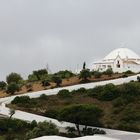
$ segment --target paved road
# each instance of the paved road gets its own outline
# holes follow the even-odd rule
[[[9,103],[17,96],[22,96],[27,95],[31,97],[32,98],[36,98],[40,96],[42,94],[50,95],[54,95],[58,93],[58,91],[64,89],[68,89],[70,91],[78,89],[83,87],[87,89],[91,88],[95,88],[93,87],[107,84],[112,83],[116,85],[123,84],[123,83],[127,83],[133,80],[135,81],[137,80],[137,76],[140,76],[140,74],[126,78],[123,78],[112,80],[97,82],[85,84],[81,84],[67,87],[51,89],[49,90],[37,91],[39,92],[26,93],[22,95],[11,96],[11,97],[0,98],[0,114],[9,116],[9,107],[8,109],[5,105]],[[38,121],[36,122],[45,121],[50,121],[54,123],[59,127],[61,131],[64,131],[64,128],[68,126],[74,126],[73,124],[64,122],[65,123],[61,123],[54,119],[49,118],[33,114],[17,110],[13,117],[17,119],[25,120],[30,122],[34,120]],[[116,138],[120,138],[122,140],[129,140],[128,137],[129,137],[133,140],[138,140],[136,139],[140,138],[140,134],[131,133],[127,132],[113,130],[105,129],[105,132],[106,130],[108,136]]]

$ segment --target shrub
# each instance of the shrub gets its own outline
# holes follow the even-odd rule
[[[85,135],[93,135],[98,134],[102,135],[100,134],[105,135],[107,133],[103,130],[96,128],[91,129],[93,128],[87,128],[86,130],[84,127],[82,133]]]
[[[81,88],[76,91],[78,93],[86,93],[88,91],[84,88]]]
[[[98,71],[95,71],[94,74],[95,78],[100,78],[102,75],[102,73]]]
[[[41,95],[40,95],[39,99],[42,100],[48,100],[48,96],[44,94],[43,94]]]
[[[88,93],[86,92],[88,91],[84,88],[81,88],[77,90],[73,90],[71,93],[72,95],[79,94],[80,95]]]
[[[108,84],[104,86],[99,86],[92,90],[94,91],[91,96],[94,96],[100,100],[109,101],[110,101],[120,96],[119,95],[119,94],[117,89],[115,85],[111,84]]]
[[[135,73],[130,70],[129,70],[125,72],[122,72],[127,75],[129,74],[133,74]]]
[[[34,82],[39,80],[38,79],[36,75],[32,74],[31,73],[28,77],[28,81],[30,82]]]
[[[81,83],[82,82],[84,83],[89,82],[88,78],[91,78],[91,74],[89,69],[84,69],[80,72],[79,79],[82,79]]]
[[[26,104],[27,102],[31,102],[29,101],[31,100],[29,96],[20,96],[22,97],[16,96],[18,97],[15,97],[13,101],[10,103],[15,104],[19,104],[17,103]]]
[[[99,129],[95,128],[92,130],[94,134],[101,134],[105,135],[107,133],[103,130],[101,130]]]
[[[103,73],[109,76],[110,78],[112,76],[113,72],[112,68],[110,68],[108,69]]]
[[[119,107],[125,105],[126,105],[127,102],[122,98],[121,97],[117,98],[117,99],[113,101],[113,106],[115,107]]]
[[[26,135],[26,139],[29,139],[43,136],[58,135],[59,134],[59,130],[57,129],[56,125],[50,122],[45,122],[47,121],[38,123],[37,128],[36,126],[33,130],[29,131]]]
[[[34,119],[30,124],[30,128],[33,129],[36,127],[37,127],[37,123]]]
[[[3,81],[0,81],[0,89],[2,90],[6,89],[7,84]]]
[[[99,99],[107,101],[110,101],[118,97],[119,96],[119,92],[118,94],[117,89],[115,85],[111,84],[108,84],[104,86],[104,90],[100,93],[99,94]]]
[[[48,74],[48,71],[45,69],[39,69],[41,70],[37,70],[33,71],[33,75],[35,75],[36,76],[38,80],[44,79],[44,76],[45,78]]]
[[[44,115],[47,117],[57,119],[59,112],[58,110],[47,110]]]
[[[23,79],[20,74],[14,73],[10,73],[12,74],[9,74],[6,78],[7,83],[9,84],[14,83],[19,84],[21,80],[22,82]]]
[[[68,79],[73,76],[75,75],[70,71],[66,70],[62,71],[60,71],[54,74],[57,76],[63,79],[66,79],[64,78]]]
[[[127,74],[123,74],[122,77],[123,78],[127,78],[129,76]]]
[[[26,107],[26,108],[30,107],[34,107],[38,105],[36,100],[34,99],[30,99],[30,97],[28,96],[22,96],[20,97],[16,96],[18,97],[14,97],[16,98],[10,103],[15,104],[20,107]]]
[[[10,128],[11,130],[17,132],[15,131],[20,131],[26,128],[29,128],[30,124],[24,121],[19,120],[15,119],[11,119],[3,118],[5,119],[0,119],[0,131],[3,132],[7,132]]]
[[[56,87],[60,87],[60,86],[62,82],[62,81],[61,77],[53,75],[55,76],[52,77],[52,81],[56,83]]]
[[[137,79],[138,82],[140,82],[140,76],[138,76]]]
[[[42,86],[50,86],[50,84],[48,80],[43,80],[42,82]]]
[[[139,128],[134,124],[132,123],[122,122],[118,125],[118,129],[126,131],[135,132],[140,132]]]
[[[7,88],[6,92],[11,94],[15,94],[14,93],[19,91],[20,89],[19,85],[15,83],[10,83],[7,87]]]
[[[131,83],[126,83],[120,86],[119,86],[118,90],[119,88],[119,92],[123,93],[121,95],[125,97],[123,98],[127,98],[127,96],[134,96],[135,98],[136,95],[140,95],[140,84],[135,82],[129,82]]]
[[[66,98],[71,97],[71,95],[69,91],[70,90],[62,89],[64,90],[60,90],[57,95],[59,97]]]
[[[64,108],[60,111],[58,119],[61,121],[67,121],[73,123],[75,123],[77,130],[79,135],[81,135],[79,127],[80,123],[82,125],[88,126],[89,125],[99,126],[101,125],[99,121],[100,116],[101,118],[102,111],[101,109],[93,105],[84,105],[80,104],[82,105],[72,105]]]

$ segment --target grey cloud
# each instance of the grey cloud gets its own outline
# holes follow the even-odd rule
[[[120,42],[126,42],[127,46],[135,51],[140,55],[140,50],[139,48],[140,44],[139,40],[140,32],[140,0],[115,0],[117,1],[109,0],[9,0],[0,0],[0,57],[1,55],[0,64],[0,79],[4,79],[7,74],[13,71],[20,73],[26,77],[32,70],[41,68],[45,67],[48,62],[53,72],[62,69],[68,69],[75,70],[78,64],[81,66],[84,61],[91,63],[95,60],[101,58],[115,48],[120,47]]]

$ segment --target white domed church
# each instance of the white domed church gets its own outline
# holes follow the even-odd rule
[[[140,56],[136,54],[136,53],[131,50],[127,48],[119,48],[114,50],[106,56],[102,61],[94,63],[94,70],[104,71],[110,68],[115,72],[121,72],[119,73],[124,72],[130,70],[136,73],[139,72],[140,72]]]

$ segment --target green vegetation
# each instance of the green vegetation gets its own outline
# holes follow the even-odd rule
[[[0,81],[0,90],[5,90],[7,85],[6,82],[2,81]]]
[[[56,76],[60,77],[62,79],[68,79],[76,75],[70,71],[66,70],[62,71],[60,71],[54,74]]]
[[[56,125],[51,123],[52,122],[39,122],[41,123],[37,123],[39,124],[31,130],[26,134],[26,139],[29,139],[43,136],[58,135],[59,134],[59,130],[57,129]]]
[[[38,123],[35,121],[30,122],[32,123],[28,123],[24,121],[13,119],[4,118],[0,118],[0,135],[2,140],[15,140],[13,139],[20,140],[28,140],[32,138],[41,137],[39,136],[55,135],[59,135],[59,132],[57,128],[53,123],[49,122],[42,122]]]
[[[2,81],[0,81],[0,91],[2,95],[2,97],[7,96],[6,93],[11,94],[11,95],[16,93],[16,94],[34,91],[42,90],[47,89],[51,89],[57,87],[65,86],[69,86],[82,83],[94,82],[106,80],[115,79],[122,77],[124,78],[134,74],[133,72],[129,71],[127,71],[121,74],[119,73],[113,73],[112,69],[110,68],[103,72],[95,71],[91,71],[86,67],[86,63],[84,61],[83,65],[83,69],[82,69],[79,74],[75,74],[72,72],[67,70],[63,70],[56,72],[58,73],[49,74],[47,70],[45,69],[34,70],[31,74],[28,75],[28,79],[23,79],[20,74],[14,72],[9,74],[6,78],[6,82]],[[5,96],[4,94],[5,92]]]
[[[91,73],[89,69],[84,69],[80,72],[79,79],[82,79],[81,83],[82,82],[84,83],[89,82],[88,78],[91,78]]]
[[[80,71],[79,78],[79,79],[83,79],[81,81],[81,83],[85,83],[90,81],[89,80],[88,78],[91,78],[91,74],[90,69],[87,69],[86,67],[86,63],[84,61],[83,65],[83,69]]]
[[[62,81],[61,77],[54,75],[52,78],[52,80],[55,84],[56,82],[56,87],[60,87],[60,86],[62,82]]]
[[[32,74],[31,73],[28,77],[28,81],[30,82],[34,82],[39,80],[38,79],[36,75]]]
[[[29,97],[25,97],[28,98],[22,102],[23,101],[21,101],[23,97],[19,97],[18,102],[16,98],[15,98],[10,106],[13,107],[27,111],[32,112],[46,116],[52,118],[58,119],[61,121],[67,121],[72,122],[76,124],[80,124],[97,126],[101,125],[103,127],[111,128],[116,129],[132,131],[136,132],[140,132],[140,115],[139,111],[140,105],[140,83],[138,82],[133,82],[135,81],[116,86],[112,84],[108,84],[103,86],[99,86],[91,89],[86,89],[82,88],[77,90],[69,91],[64,89],[64,90],[59,91],[58,95],[50,96],[42,95],[38,98],[34,99],[30,99]],[[98,111],[97,111],[92,115],[92,111],[94,112],[94,108],[91,112],[88,109],[88,107],[98,108],[98,110],[102,110],[100,115],[95,117],[95,118],[94,117]],[[85,120],[90,122],[81,122],[82,118],[80,119],[78,118],[75,122],[74,117],[76,120],[76,116],[81,117],[90,117],[94,118],[94,119],[90,120],[90,118]],[[94,123],[95,120],[97,124]],[[85,110],[87,109],[88,111]]]
[[[10,94],[14,94],[14,93],[19,91],[20,89],[19,85],[15,83],[10,83],[7,87],[6,93],[7,91],[8,95],[10,92]]]
[[[37,80],[39,80],[43,79],[43,77],[48,75],[48,73],[46,69],[43,69],[39,70],[33,71],[33,75],[37,77]]]
[[[20,76],[21,75],[16,73],[13,73],[9,74],[6,78],[6,82],[9,84],[14,83],[18,84],[24,79]]]
[[[69,90],[64,89],[64,90],[59,91],[57,95],[59,97],[63,98],[67,98],[71,97],[71,95],[69,91]]]
[[[109,76],[110,77],[111,77],[113,73],[112,68],[109,68],[103,73]]]
[[[93,74],[95,77],[96,78],[101,78],[102,74],[102,73],[98,71],[94,71]]]
[[[42,86],[50,86],[49,80],[43,80],[42,82]]]
[[[102,111],[97,107],[93,105],[70,105],[72,106],[64,107],[59,113],[58,120],[60,121],[64,121],[74,123],[76,126],[79,136],[81,136],[81,134],[79,126],[81,123],[81,125],[85,125],[85,130],[88,128],[86,127],[91,125],[94,126],[100,126],[99,117],[100,119],[101,113]]]
[[[28,96],[20,96],[22,97],[17,96],[11,103],[13,104],[17,104],[20,108],[21,107],[23,106],[28,108],[29,107],[34,107],[38,104],[37,103],[35,99],[32,99]]]

